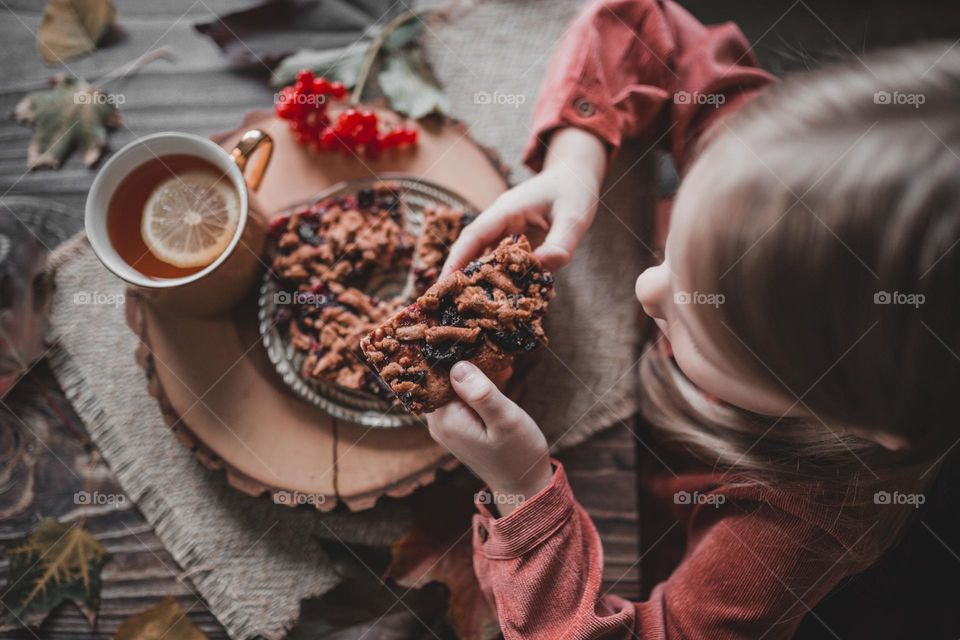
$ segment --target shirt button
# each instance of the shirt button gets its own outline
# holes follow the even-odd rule
[[[477,533],[479,538],[481,542],[485,543],[488,538],[488,532],[486,528],[480,523],[477,528]]]
[[[574,101],[573,105],[578,114],[584,117],[591,117],[596,111],[596,105],[585,98],[581,97]]]

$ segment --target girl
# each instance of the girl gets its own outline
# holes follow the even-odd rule
[[[681,558],[654,544],[659,566],[674,565],[643,602],[631,603],[601,591],[602,554],[597,533],[568,486],[562,465],[549,459],[547,442],[535,423],[469,362],[455,364],[450,377],[460,399],[429,416],[430,431],[503,498],[498,514],[479,503],[474,525],[475,568],[485,594],[495,604],[505,638],[791,638],[804,616],[842,580],[870,566],[893,543],[958,434],[960,375],[960,191],[960,52],[943,45],[896,51],[775,84],[756,66],[742,35],[733,25],[707,29],[670,1],[624,0],[597,4],[575,22],[561,43],[537,107],[527,162],[542,173],[505,194],[472,225],[454,247],[446,270],[457,268],[501,235],[530,229],[549,230],[538,254],[553,269],[566,263],[592,220],[605,167],[624,136],[667,141],[685,176],[675,202],[663,263],[639,275],[635,295],[663,334],[641,363],[646,416],[654,430],[656,460],[642,470],[642,490],[661,499],[657,515],[686,535]]]

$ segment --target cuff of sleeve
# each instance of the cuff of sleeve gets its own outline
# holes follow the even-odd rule
[[[584,92],[575,92],[559,100],[551,101],[551,104],[538,107],[534,121],[533,132],[527,143],[523,152],[523,163],[533,171],[538,172],[542,170],[550,137],[557,129],[568,127],[576,127],[584,130],[600,139],[605,145],[608,151],[608,167],[621,143],[622,134],[619,116],[613,108],[599,104],[589,99]]]
[[[574,498],[562,465],[553,459],[555,470],[550,484],[525,502],[508,516],[496,519],[479,499],[476,504],[480,513],[474,516],[473,544],[475,548],[489,558],[502,559],[518,557],[528,552],[550,537],[569,520],[574,510]]]

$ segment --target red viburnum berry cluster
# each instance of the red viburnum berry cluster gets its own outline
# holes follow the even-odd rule
[[[332,123],[327,112],[327,102],[331,99],[343,99],[346,95],[346,88],[341,82],[330,82],[322,77],[317,77],[309,70],[303,70],[297,74],[295,83],[282,89],[277,98],[274,108],[277,116],[290,122],[290,126],[298,142],[311,145],[318,150],[362,150],[368,153],[417,143],[418,134],[415,129],[403,127],[381,129],[376,113],[367,109],[349,108],[340,113]]]

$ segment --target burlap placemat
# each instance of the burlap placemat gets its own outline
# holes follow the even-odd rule
[[[305,509],[293,510],[238,493],[227,485],[222,474],[205,469],[171,434],[133,356],[139,339],[126,327],[122,298],[124,286],[100,265],[85,240],[79,236],[56,252],[58,293],[54,301],[52,366],[62,386],[124,490],[133,499],[231,636],[279,638],[298,616],[300,600],[329,591],[338,579],[317,541],[336,537],[349,542],[383,545],[405,532],[407,521],[401,505],[391,502],[357,514],[323,514]],[[612,171],[597,220],[570,265],[557,276],[558,294],[548,319],[549,348],[541,351],[528,373],[520,401],[543,428],[556,448],[568,447],[635,413],[637,406],[637,363],[643,326],[633,296],[633,280],[650,257],[641,238],[652,217],[647,164],[627,148]],[[458,9],[446,22],[427,29],[428,52],[452,102],[454,116],[470,124],[471,134],[481,143],[498,150],[518,181],[527,172],[518,166],[521,147],[529,132],[530,111],[552,47],[580,4],[577,0],[488,1]],[[511,102],[493,98],[494,92],[515,97]]]
[[[57,250],[51,259],[56,281],[50,338],[55,344],[50,356],[55,375],[123,489],[136,504],[231,637],[244,638],[260,635],[270,639],[283,637],[287,628],[298,618],[301,599],[323,594],[340,581],[320,543],[321,539],[382,546],[390,543],[406,532],[411,522],[404,507],[393,501],[364,512],[322,514],[311,509],[292,509],[265,498],[252,498],[227,485],[224,474],[208,470],[195,459],[192,452],[180,444],[166,424],[156,400],[147,391],[145,374],[134,358],[140,340],[126,325],[124,303],[125,285],[102,267],[82,233]]]

